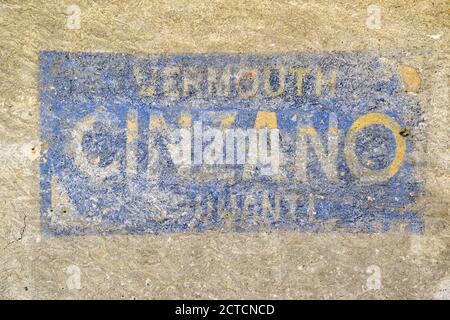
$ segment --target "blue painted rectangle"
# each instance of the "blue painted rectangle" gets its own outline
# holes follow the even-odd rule
[[[404,226],[407,231],[417,233],[423,231],[423,215],[415,200],[423,191],[423,182],[412,156],[419,149],[412,136],[423,132],[423,114],[417,102],[404,91],[395,65],[385,64],[375,55],[367,52],[309,54],[245,55],[236,54],[136,55],[104,53],[40,52],[41,142],[41,220],[43,233],[54,235],[220,231],[268,231],[276,229],[306,231],[383,232]],[[251,129],[265,129],[274,133],[279,145],[278,160],[263,165],[259,148],[256,163],[237,163],[237,152],[234,161],[227,163],[227,133]],[[190,153],[183,164],[176,163],[172,151],[181,145],[176,133],[182,127],[192,143]],[[213,160],[206,155],[212,144],[224,152]],[[249,158],[252,140],[245,140]],[[215,138],[206,138],[213,131]],[[272,141],[269,150],[276,147]]]

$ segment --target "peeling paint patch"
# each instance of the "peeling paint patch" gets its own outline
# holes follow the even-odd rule
[[[251,55],[224,54],[158,55],[147,56],[101,53],[42,52],[40,57],[41,141],[41,212],[42,232],[53,235],[226,231],[268,231],[277,229],[313,232],[375,232],[398,231],[420,233],[423,229],[423,215],[415,200],[424,191],[420,170],[411,156],[418,148],[412,136],[424,135],[423,115],[420,106],[402,87],[406,80],[412,92],[419,88],[421,82],[409,71],[384,65],[377,56],[365,52],[309,54]]]

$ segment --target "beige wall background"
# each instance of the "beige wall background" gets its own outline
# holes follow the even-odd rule
[[[241,1],[128,1],[8,1],[0,0],[0,299],[133,298],[338,298],[450,298],[449,135],[448,79],[450,8],[448,1],[363,1],[357,0],[323,1],[267,1],[263,0]],[[316,234],[283,232],[249,234],[225,233],[145,235],[127,236],[43,237],[39,230],[39,131],[38,54],[39,50],[54,50],[140,53],[222,52],[237,53],[311,52],[371,50],[402,65],[410,65],[418,70],[423,83],[416,95],[427,115],[427,136],[414,138],[421,140],[425,152],[415,155],[426,183],[426,195],[417,201],[425,210],[425,234],[412,236],[398,229],[380,235],[337,233]],[[68,29],[66,7],[73,4],[80,7],[81,29]],[[368,7],[372,3],[381,9],[381,29],[367,27]],[[381,286],[372,287],[375,268],[379,271]],[[80,287],[75,283],[79,273]]]

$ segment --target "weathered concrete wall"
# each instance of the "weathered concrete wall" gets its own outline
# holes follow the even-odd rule
[[[445,1],[377,1],[375,10],[370,1],[190,1],[65,1],[0,1],[0,69],[0,298],[361,298],[450,298],[449,206],[448,57],[449,6]],[[413,158],[425,183],[425,193],[416,199],[424,214],[424,233],[412,234],[400,228],[372,234],[337,231],[315,233],[287,231],[247,233],[224,233],[218,232],[148,235],[88,235],[55,237],[41,234],[39,168],[40,152],[48,146],[40,142],[39,69],[39,52],[43,50],[130,53],[262,53],[352,51],[369,51],[395,62],[408,74],[403,76],[406,93],[418,101],[425,114],[425,134],[411,135],[420,148]],[[80,8],[80,29],[74,20],[73,4]],[[412,66],[418,73],[420,84],[415,76],[400,66]],[[380,25],[376,18],[377,8],[381,10]]]

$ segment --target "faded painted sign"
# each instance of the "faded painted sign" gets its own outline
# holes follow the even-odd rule
[[[41,219],[43,232],[54,235],[98,233],[150,233],[171,232],[291,230],[307,231],[382,232],[402,224],[409,232],[422,232],[424,216],[414,201],[424,187],[411,155],[417,150],[409,134],[423,129],[422,113],[416,102],[404,92],[397,70],[370,53],[288,54],[274,55],[200,54],[141,56],[101,53],[42,52],[40,58],[41,138],[43,145],[41,157]]]

